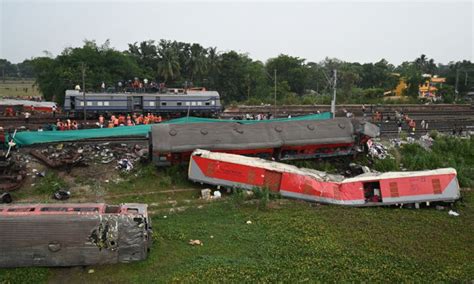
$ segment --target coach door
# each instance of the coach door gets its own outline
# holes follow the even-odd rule
[[[264,181],[264,185],[271,191],[277,192],[280,190],[280,186],[282,175],[280,172],[278,172],[266,170],[265,172]]]
[[[76,97],[75,96],[71,96],[70,99],[70,106],[71,110],[75,110],[76,106],[76,99],[75,101]]]
[[[138,112],[143,110],[143,97],[141,96],[133,96],[133,111],[138,111]]]

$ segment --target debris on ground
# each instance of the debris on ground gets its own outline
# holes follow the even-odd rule
[[[201,191],[201,198],[205,200],[210,200],[211,198],[211,189],[207,188],[202,190]]]
[[[214,191],[213,194],[213,199],[218,199],[222,197],[221,193],[219,192],[221,191]]]
[[[382,160],[388,157],[390,157],[390,155],[387,148],[385,146],[378,142],[376,142],[369,140],[367,143],[369,155],[373,158],[381,159]]]
[[[460,215],[460,214],[452,210],[451,210],[447,213],[451,216],[456,216],[456,217]]]
[[[26,171],[24,165],[18,158],[16,155],[9,155],[7,158],[6,155],[0,154],[0,191],[12,191],[17,189],[22,186],[26,179]]]
[[[69,170],[73,167],[78,165],[83,162],[83,156],[77,152],[67,151],[61,151],[59,152],[55,151],[52,153],[48,152],[49,148],[39,151],[41,150],[30,150],[30,154],[42,162],[50,168],[65,168]]]
[[[245,223],[248,224],[252,224],[252,221],[249,220]]]
[[[65,200],[69,199],[70,195],[71,195],[70,191],[64,189],[60,189],[53,194],[53,198],[57,200]]]
[[[117,169],[127,172],[131,172],[129,171],[133,170],[133,166],[132,162],[128,159],[120,159],[117,163]]]
[[[0,203],[10,203],[12,202],[12,198],[10,194],[11,193],[5,192],[0,194]]]
[[[144,160],[148,158],[148,148],[137,145],[117,144],[108,142],[106,143],[79,145],[79,143],[68,143],[52,145],[42,149],[34,149],[29,153],[50,168],[66,169],[69,172],[72,167],[81,166],[87,166],[90,164],[109,164],[115,161],[119,163],[117,169],[128,171],[132,170],[136,162]],[[27,162],[28,157],[22,158]]]
[[[199,246],[203,246],[203,242],[199,240],[192,240],[192,239],[187,243],[194,246],[199,245]]]
[[[418,139],[418,144],[424,148],[424,149],[428,150],[432,147],[434,139],[432,138],[427,134],[422,136],[421,136],[419,140]]]

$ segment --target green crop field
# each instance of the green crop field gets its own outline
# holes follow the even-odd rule
[[[0,80],[0,97],[13,97],[36,96],[41,96],[41,94],[35,85],[33,80],[5,80],[7,81]]]

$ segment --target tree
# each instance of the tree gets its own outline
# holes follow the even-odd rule
[[[429,59],[428,61],[428,57],[424,54],[423,54],[418,58],[416,58],[414,62],[418,67],[419,70],[425,74],[435,74],[436,70],[436,66],[434,62],[434,59]]]
[[[397,66],[397,70],[401,75],[402,77],[406,82],[408,86],[406,90],[406,94],[413,97],[417,97],[418,95],[418,91],[419,85],[423,83],[424,80],[422,76],[422,70],[420,69],[420,65],[414,62],[403,62],[398,68]]]
[[[158,50],[159,60],[157,68],[159,75],[163,78],[165,82],[169,82],[169,80],[173,80],[177,78],[180,74],[180,69],[181,67],[179,61],[179,57],[175,46],[173,46],[162,40],[160,43]]]
[[[202,47],[201,45],[197,44],[193,44],[190,49],[190,52],[189,57],[186,63],[186,64],[189,69],[191,77],[190,78],[193,83],[194,79],[198,77],[201,78],[207,71],[207,67],[208,69],[206,54],[207,54],[207,50]]]
[[[291,91],[301,95],[305,92],[305,84],[307,80],[308,73],[304,63],[306,59],[303,59],[282,54],[277,57],[269,59],[266,64],[266,69],[268,73],[273,75],[275,70],[277,70],[277,79],[283,81],[287,81]]]
[[[54,100],[60,103],[63,101],[65,90],[74,88],[74,86],[82,83],[82,77],[81,66],[86,64],[86,90],[92,90],[99,89],[102,82],[105,82],[107,86],[114,86],[119,81],[123,81],[135,77],[139,77],[143,78],[143,73],[134,59],[130,54],[118,51],[111,48],[107,41],[103,45],[99,46],[93,41],[85,41],[83,47],[64,49],[62,53],[55,58],[47,57],[42,57],[34,58],[31,62],[36,78],[36,83],[46,99],[50,100]]]

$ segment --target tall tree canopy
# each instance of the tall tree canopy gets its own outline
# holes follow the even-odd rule
[[[99,46],[95,41],[85,41],[82,47],[64,49],[62,53],[55,57],[49,54],[14,64],[4,59],[0,59],[0,72],[9,78],[22,78],[35,77],[39,88],[47,99],[55,99],[60,102],[64,96],[64,91],[82,83],[82,66],[86,66],[86,90],[99,89],[103,81],[107,86],[116,86],[119,81],[129,81],[137,77],[142,80],[147,79],[173,87],[202,86],[219,91],[225,103],[245,101],[273,103],[275,91],[274,81],[276,69],[277,77],[276,91],[278,102],[311,101],[307,96],[322,96],[326,100],[331,92],[332,82],[332,70],[337,69],[338,100],[358,102],[364,98],[376,98],[381,96],[385,90],[393,90],[402,77],[408,84],[407,95],[417,96],[419,84],[423,82],[423,74],[436,74],[447,78],[447,84],[453,87],[458,76],[458,91],[466,93],[474,84],[474,66],[470,61],[452,62],[446,65],[436,65],[434,60],[423,54],[411,61],[404,62],[396,67],[383,59],[374,63],[347,62],[334,58],[326,58],[320,62],[308,62],[303,58],[282,54],[263,63],[252,59],[248,55],[232,51],[221,52],[215,47],[204,47],[197,43],[162,40],[150,40],[129,44],[127,51],[119,51],[111,48],[109,40]],[[444,93],[452,92],[453,88],[443,88]]]

